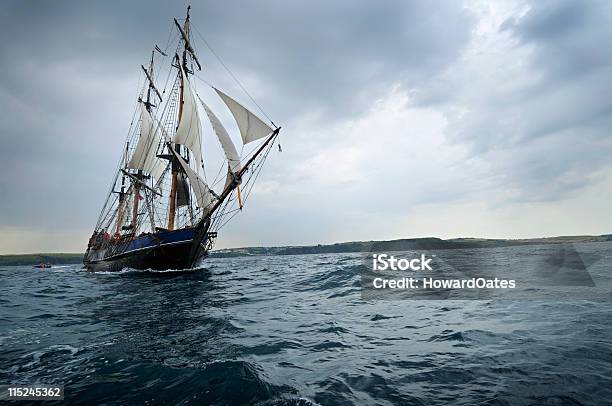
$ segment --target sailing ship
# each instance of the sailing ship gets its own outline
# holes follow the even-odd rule
[[[190,20],[190,6],[186,18],[180,22],[175,18],[170,39],[165,49],[155,46],[147,67],[142,65],[144,83],[137,98],[134,116],[115,176],[85,253],[84,264],[91,271],[118,271],[125,268],[162,270],[191,268],[208,255],[213,246],[219,230],[242,208],[269,153],[277,139],[280,129],[271,121],[267,123],[232,97],[198,76],[202,68],[196,53],[193,37],[194,28]],[[227,108],[235,121],[242,143],[240,155],[225,126],[197,90],[195,79],[200,79]],[[203,135],[201,116],[208,119],[211,136],[216,137],[223,152],[223,163],[216,178],[211,180],[206,177],[206,161],[202,153]],[[168,78],[163,89],[156,84],[157,65],[162,65],[168,63]],[[245,90],[232,73],[232,77]]]

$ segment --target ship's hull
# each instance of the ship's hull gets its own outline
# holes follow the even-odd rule
[[[203,232],[196,227],[170,231],[164,231],[152,234],[142,235],[128,242],[113,244],[103,249],[89,248],[85,254],[84,263],[87,269],[91,271],[117,272],[127,268],[143,270],[147,269],[160,270],[181,270],[191,268],[195,260],[209,254],[204,247],[202,236],[206,236],[206,230]]]

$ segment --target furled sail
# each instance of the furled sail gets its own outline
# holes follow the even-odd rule
[[[165,165],[156,155],[160,140],[159,134],[155,130],[155,126],[152,118],[150,114],[141,103],[141,127],[140,136],[133,154],[127,165],[128,168],[142,170],[151,174],[155,179],[159,180],[164,171]]]
[[[193,190],[199,207],[205,209],[215,202],[215,198],[207,184],[199,176],[175,150],[171,147],[172,152],[185,172]]]
[[[181,118],[175,135],[173,141],[178,144],[184,145],[190,150],[198,165],[198,169],[202,167],[201,136],[201,127],[195,97],[187,76],[181,64],[180,70],[183,80],[183,102]]]
[[[219,90],[213,87],[214,89],[228,107],[237,122],[241,135],[244,144],[246,144],[264,137],[272,132],[274,130],[254,114],[232,98]]]
[[[200,101],[211,123],[213,129],[223,149],[229,165],[229,170],[233,173],[239,172],[241,168],[240,159],[234,144],[226,130],[220,121],[211,109],[200,98]]]
[[[177,192],[176,197],[176,206],[179,207],[188,205],[190,201],[189,187],[186,179],[182,172],[177,174],[177,183],[176,188]]]

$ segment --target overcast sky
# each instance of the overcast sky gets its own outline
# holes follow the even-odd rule
[[[217,247],[305,244],[431,236],[508,238],[612,233],[612,3],[608,1],[362,1],[243,1],[192,2],[192,22],[276,123],[282,126],[282,154],[274,150],[244,211],[219,236]],[[140,78],[139,65],[146,62],[153,44],[166,45],[173,17],[183,18],[186,6],[180,2],[68,1],[18,1],[3,1],[0,17],[0,110],[2,121],[0,159],[0,253],[83,251],[105,198],[130,122]],[[248,104],[248,100],[197,36],[194,40],[205,69],[201,75]]]

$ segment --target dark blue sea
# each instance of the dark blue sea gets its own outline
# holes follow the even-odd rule
[[[124,272],[116,274],[91,273],[74,264],[39,270],[31,267],[0,267],[0,384],[64,384],[67,404],[180,404],[345,405],[357,404],[472,405],[476,404],[591,405],[612,404],[612,300],[579,299],[568,296],[529,300],[363,300],[359,276],[363,261],[359,254],[332,254],[208,259],[201,269],[185,273]],[[612,275],[612,243],[591,243],[582,247],[598,259],[589,270],[596,284]]]

